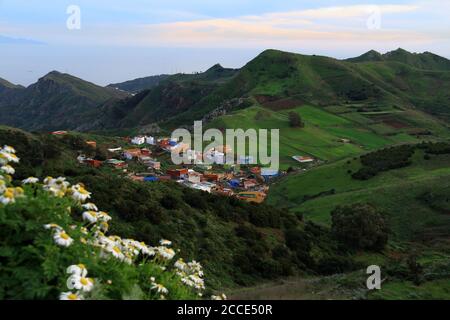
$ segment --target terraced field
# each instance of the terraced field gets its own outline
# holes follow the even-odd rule
[[[298,164],[291,157],[295,155],[310,155],[317,159],[330,162],[361,154],[384,146],[402,143],[418,142],[423,139],[430,140],[437,138],[437,135],[449,135],[447,128],[425,115],[417,111],[415,114],[408,114],[404,116],[413,119],[429,130],[430,134],[424,137],[409,134],[405,128],[393,128],[379,121],[374,120],[367,116],[345,107],[338,107],[322,108],[305,105],[288,110],[274,111],[258,106],[254,106],[243,110],[239,110],[218,118],[207,126],[216,128],[269,129],[280,129],[280,159],[282,170]],[[289,126],[288,113],[294,111],[300,115],[305,124],[305,128],[293,128]],[[349,139],[351,143],[344,143],[341,139]]]

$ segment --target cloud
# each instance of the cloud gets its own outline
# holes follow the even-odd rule
[[[45,44],[45,43],[40,41],[29,39],[17,38],[0,35],[0,44],[21,44],[40,45]]]
[[[233,18],[213,19],[204,19],[139,26],[139,30],[128,40],[150,44],[159,43],[165,45],[178,45],[185,46],[194,45],[233,46],[245,47],[257,45],[280,44],[286,44],[304,41],[383,41],[410,40],[421,41],[427,37],[416,30],[399,30],[381,29],[374,32],[368,29],[366,21],[374,12],[381,15],[398,14],[416,11],[420,7],[416,5],[383,5],[379,6],[367,5],[357,5],[353,6],[329,7],[296,11],[267,13],[259,15],[250,15]]]
[[[401,46],[415,45],[448,41],[445,30],[442,26],[437,25],[437,21],[448,25],[448,21],[438,17],[443,13],[433,1],[406,4],[362,5],[338,6],[280,12],[270,12],[258,14],[221,18],[205,17],[183,12],[167,12],[174,20],[149,24],[130,23],[108,24],[83,23],[81,30],[69,31],[62,25],[58,28],[48,25],[38,26],[32,29],[30,35],[34,38],[44,39],[47,43],[93,46],[111,46],[163,47],[222,48],[259,48],[268,47],[291,48],[347,46],[374,47],[378,44]],[[369,18],[380,18],[380,27],[369,28]],[[25,32],[17,33],[17,35],[24,38]]]

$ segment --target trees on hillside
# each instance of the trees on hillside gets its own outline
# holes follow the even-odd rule
[[[289,122],[291,127],[303,128],[304,126],[304,124],[302,120],[300,115],[296,112],[291,111],[290,113],[289,111]]]
[[[372,205],[361,203],[336,207],[332,212],[332,231],[335,237],[350,247],[357,249],[382,250],[388,242],[388,228],[387,223],[383,215]]]

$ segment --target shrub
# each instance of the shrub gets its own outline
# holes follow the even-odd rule
[[[299,114],[296,112],[290,111],[288,117],[289,115],[289,123],[291,127],[303,128],[304,126],[304,124]]]
[[[13,187],[6,173],[12,173],[9,164],[18,161],[11,147],[0,148],[0,221],[0,299],[62,299],[66,300],[81,299],[195,299],[204,288],[201,266],[197,262],[189,263],[178,260],[174,265],[172,261],[176,253],[171,247],[171,241],[161,240],[160,245],[154,247],[132,239],[125,239],[114,235],[106,236],[111,218],[107,213],[100,211],[93,203],[83,204],[91,195],[81,184],[72,185],[63,178],[55,178],[47,177],[41,185],[36,178],[29,178],[22,182],[23,187]]]
[[[343,206],[339,206],[333,210],[331,214],[332,218],[332,231],[336,238],[352,248],[359,249],[382,250],[388,241],[388,228],[385,219],[381,213],[376,210],[376,208],[368,204],[360,204],[356,204]]]
[[[359,180],[366,180],[377,175],[378,173],[390,170],[409,166],[411,163],[410,159],[415,150],[415,146],[403,145],[380,150],[361,156],[361,160],[362,168],[353,174],[352,177]]]

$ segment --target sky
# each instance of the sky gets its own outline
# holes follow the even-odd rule
[[[401,47],[412,52],[430,51],[450,59],[450,0],[424,0],[342,1],[320,0],[310,1],[288,0],[162,0],[0,0],[0,77],[17,84],[29,85],[52,70],[66,72],[101,85],[157,74],[183,72],[187,73],[202,71],[217,63],[234,68],[241,67],[265,49],[271,48],[306,54],[318,54],[341,58],[357,56],[373,48],[383,53]]]

